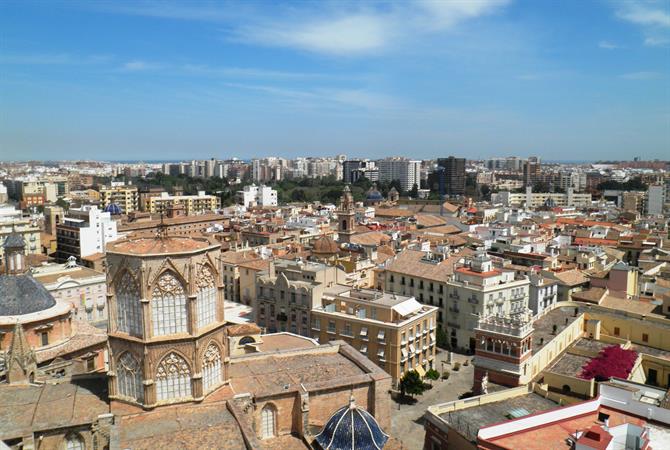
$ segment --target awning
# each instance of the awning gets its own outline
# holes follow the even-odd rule
[[[409,350],[411,354],[414,354],[415,353],[415,349],[414,345],[410,344],[409,346]]]
[[[385,338],[385,330],[379,330],[377,338],[379,339],[377,340],[384,340]]]
[[[367,336],[368,331],[367,327],[362,327],[360,333],[361,336]]]
[[[362,345],[360,351],[362,353],[367,353],[367,345]]]
[[[421,310],[422,306],[416,299],[412,298],[407,300],[392,307],[393,310],[403,317],[412,314]]]
[[[385,350],[385,349],[381,348],[383,349],[379,349],[377,353],[378,357],[380,357],[382,359],[384,358]]]
[[[405,359],[408,357],[408,353],[406,349],[402,348],[404,349],[401,349],[402,358]]]
[[[427,374],[421,365],[419,365],[414,368],[414,369],[422,378]]]
[[[435,342],[436,340],[436,335],[435,333],[431,333],[430,336],[432,342]]]

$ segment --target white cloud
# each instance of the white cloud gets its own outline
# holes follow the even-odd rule
[[[598,44],[599,47],[604,49],[611,50],[621,48],[620,46],[611,42],[603,40],[604,41],[600,41]]]
[[[622,6],[616,13],[618,17],[622,19],[638,25],[662,27],[666,28],[670,27],[670,13],[666,10],[654,7],[650,4],[646,4],[627,2],[622,4]]]
[[[665,46],[669,44],[670,44],[670,39],[668,38],[654,37],[646,37],[644,43],[647,46]]]
[[[155,70],[164,67],[160,64],[147,62],[142,60],[133,60],[127,62],[122,65],[121,70],[129,72],[138,72],[142,71]]]
[[[404,39],[409,39],[421,34],[443,31],[453,27],[464,21],[492,13],[509,3],[512,0],[408,0],[404,2],[343,2],[297,3],[294,7],[282,6],[260,8],[253,3],[239,4],[234,8],[214,3],[174,3],[167,0],[163,2],[147,1],[136,3],[94,3],[90,7],[106,12],[144,16],[163,19],[203,21],[224,24],[229,37],[234,40],[267,46],[291,48],[328,55],[357,55],[374,53],[388,48]]]
[[[391,38],[392,30],[388,22],[378,16],[370,15],[356,15],[339,18],[335,20],[321,20],[293,25],[285,23],[279,23],[263,26],[250,26],[240,30],[236,33],[238,38],[244,41],[273,46],[291,47],[319,53],[336,54],[352,54],[367,53],[384,47]]]
[[[620,77],[624,79],[631,80],[649,80],[658,79],[662,77],[661,73],[653,71],[638,71],[640,72],[635,72],[623,74]]]

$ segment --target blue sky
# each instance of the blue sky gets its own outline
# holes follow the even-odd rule
[[[49,2],[0,2],[0,159],[174,159],[348,154],[354,156],[381,157],[395,154],[428,159],[451,154],[469,157],[536,154],[551,160],[578,160],[670,157],[670,0],[644,1],[569,0],[553,1],[492,0],[459,1],[349,2],[343,0],[328,2],[158,2]]]

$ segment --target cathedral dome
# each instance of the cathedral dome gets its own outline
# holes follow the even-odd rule
[[[334,254],[338,252],[338,248],[337,243],[329,236],[325,235],[320,237],[314,242],[313,247],[313,253],[318,254]]]
[[[339,409],[332,415],[322,430],[316,437],[316,441],[323,450],[381,450],[388,440],[388,436],[383,432],[373,416],[363,409],[357,407],[352,397],[350,404]]]
[[[56,301],[43,285],[33,278],[31,275],[24,274],[22,275],[0,275],[0,316],[16,316],[28,314],[46,310],[56,305]]]
[[[114,203],[110,203],[109,205],[104,208],[104,212],[108,212],[112,215],[118,215],[122,214],[122,210],[118,204]]]

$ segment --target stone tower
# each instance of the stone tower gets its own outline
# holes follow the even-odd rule
[[[355,232],[355,207],[352,193],[348,185],[346,185],[341,196],[340,207],[337,213],[338,215],[338,229],[339,241],[347,243],[351,241],[351,238]]]

